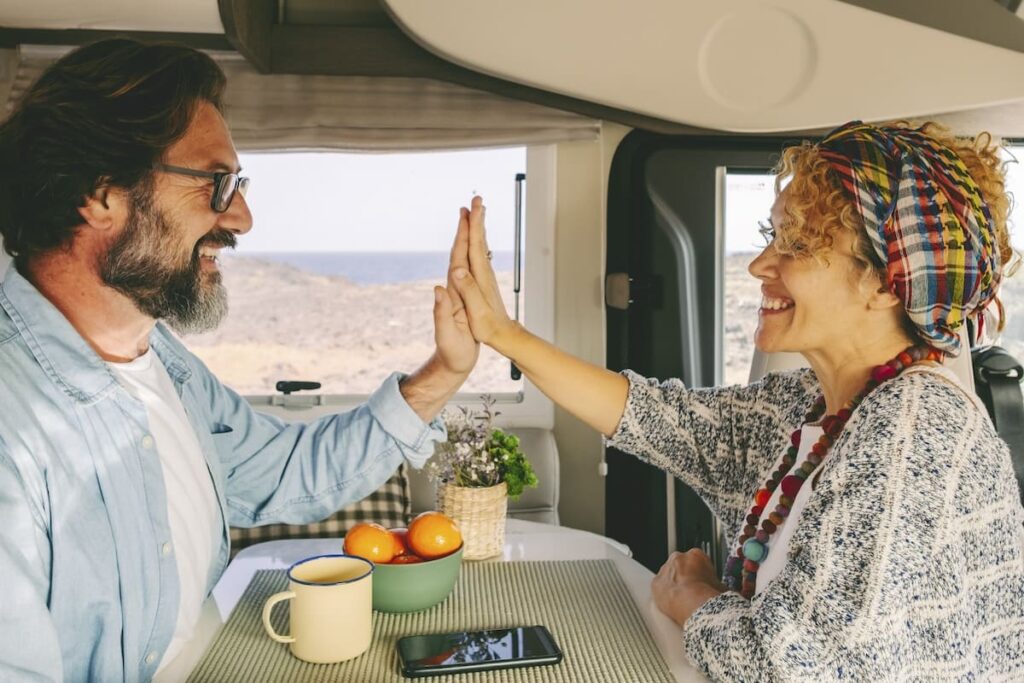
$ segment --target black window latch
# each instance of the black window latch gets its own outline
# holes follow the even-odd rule
[[[276,390],[283,393],[284,395],[288,395],[295,391],[310,390],[320,389],[322,383],[309,381],[278,381],[275,386]]]

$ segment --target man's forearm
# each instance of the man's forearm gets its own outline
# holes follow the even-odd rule
[[[400,383],[400,392],[409,405],[425,423],[431,422],[463,384],[469,374],[453,373],[444,366],[435,353],[427,362]]]

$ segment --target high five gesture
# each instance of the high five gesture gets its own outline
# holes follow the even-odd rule
[[[456,247],[453,251],[450,282],[463,302],[473,336],[512,360],[539,389],[554,401],[605,435],[611,435],[615,430],[624,410],[628,387],[627,379],[618,374],[585,362],[561,351],[549,343],[533,335],[518,323],[510,319],[504,306],[490,261],[484,222],[485,211],[481,197],[474,197],[468,215],[467,240],[456,239]]]

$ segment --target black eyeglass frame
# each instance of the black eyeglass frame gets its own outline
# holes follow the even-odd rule
[[[158,163],[153,166],[157,170],[174,174],[203,178],[212,180],[214,184],[210,205],[212,210],[218,213],[225,213],[230,207],[236,192],[240,192],[244,197],[248,189],[250,179],[236,173],[204,171],[182,167]]]

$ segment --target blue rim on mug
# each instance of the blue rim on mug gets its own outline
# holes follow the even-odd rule
[[[300,584],[314,586],[325,586],[338,585],[346,583],[352,583],[363,579],[372,574],[375,568],[374,563],[360,556],[345,554],[327,554],[314,556],[302,559],[292,564],[289,568],[287,573],[289,580]],[[316,560],[325,558],[347,558],[361,561],[367,564],[369,568],[367,572],[356,577],[340,581],[328,582],[315,582],[307,581],[294,577],[292,573],[294,569],[306,563]]]

